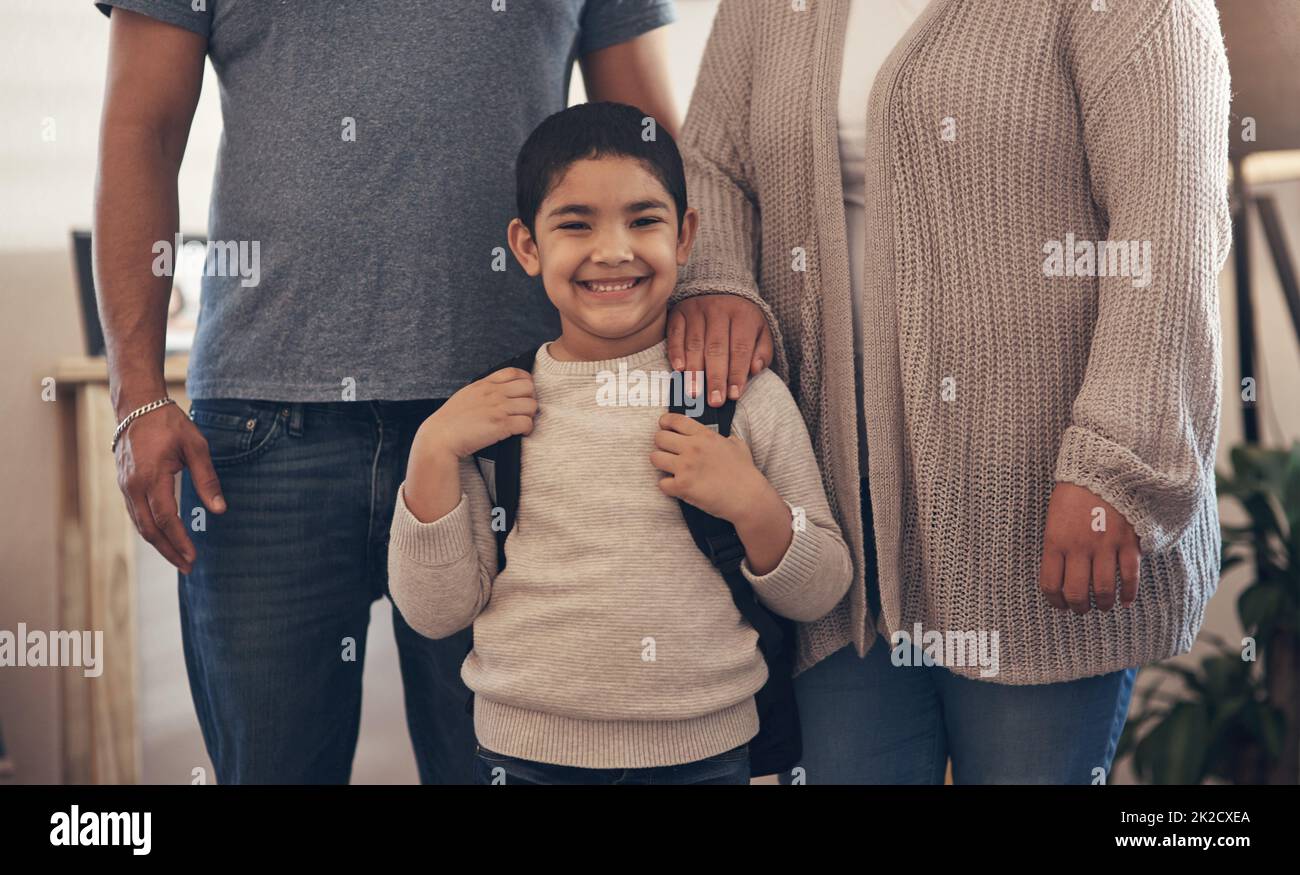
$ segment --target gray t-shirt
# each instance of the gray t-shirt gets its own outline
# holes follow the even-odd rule
[[[559,334],[558,317],[538,280],[527,277],[507,249],[506,226],[515,213],[513,165],[518,148],[540,120],[565,107],[573,59],[635,37],[676,19],[671,0],[386,0],[382,2],[306,2],[302,0],[98,0],[100,9],[126,8],[204,35],[218,80],[224,125],[213,186],[207,237],[232,258],[210,258],[186,387],[191,398],[239,397],[295,401],[342,401],[350,385],[357,400],[448,397],[484,368]]]

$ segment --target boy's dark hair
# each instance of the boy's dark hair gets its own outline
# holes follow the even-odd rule
[[[643,139],[647,114],[634,106],[613,102],[594,102],[575,105],[549,116],[534,129],[522,146],[516,160],[516,197],[518,216],[530,232],[534,234],[534,221],[543,200],[571,165],[580,160],[619,156],[638,160],[657,178],[675,201],[679,232],[687,209],[686,181],[681,157],[674,140],[662,126],[654,124],[654,140]]]

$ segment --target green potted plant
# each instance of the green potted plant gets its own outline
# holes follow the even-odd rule
[[[1255,576],[1238,597],[1237,613],[1245,635],[1240,648],[1210,634],[1200,636],[1213,647],[1194,669],[1153,663],[1147,670],[1178,676],[1183,688],[1177,696],[1154,684],[1139,696],[1118,746],[1117,759],[1130,756],[1138,778],[1153,783],[1198,784],[1210,777],[1239,784],[1263,783],[1294,784],[1300,781],[1300,440],[1287,449],[1269,449],[1251,445],[1236,446],[1230,453],[1231,475],[1217,475],[1218,495],[1237,501],[1248,517],[1247,525],[1223,525],[1222,572],[1245,562],[1253,563]]]

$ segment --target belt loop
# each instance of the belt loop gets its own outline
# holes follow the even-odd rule
[[[300,403],[293,403],[286,406],[281,412],[288,415],[288,433],[294,437],[301,437],[303,433],[304,404]]]

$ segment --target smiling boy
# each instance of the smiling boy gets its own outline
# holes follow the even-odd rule
[[[699,214],[688,207],[681,158],[666,131],[643,140],[644,112],[624,104],[598,103],[578,105],[546,119],[523,144],[516,166],[518,216],[507,228],[511,249],[527,274],[540,277],[561,318],[562,335],[536,350],[533,371],[503,368],[461,389],[419,427],[397,499],[389,555],[390,590],[407,623],[430,638],[443,638],[473,624],[474,644],[461,673],[473,692],[479,781],[503,775],[507,783],[748,783],[748,742],[759,729],[754,697],[769,673],[752,628],[736,608],[724,579],[693,542],[677,499],[733,524],[746,552],[740,569],[765,608],[795,621],[817,620],[839,603],[853,575],[850,555],[830,511],[805,426],[785,384],[770,370],[759,374],[736,404],[731,437],[724,437],[692,418],[646,404],[602,404],[601,375],[622,370],[668,374],[665,334],[668,300],[695,238]],[[522,435],[519,514],[505,541],[506,566],[498,569],[491,500],[472,454],[512,435]]]

